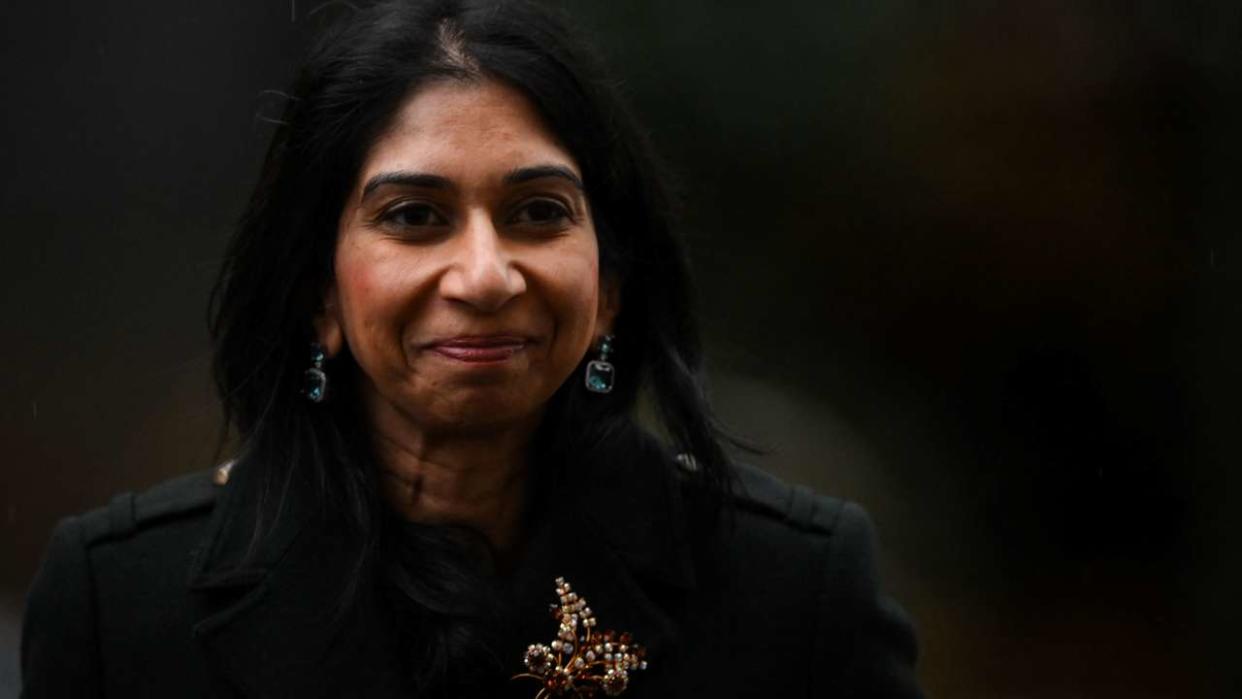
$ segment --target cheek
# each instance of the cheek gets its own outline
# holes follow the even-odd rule
[[[548,275],[551,281],[550,296],[556,307],[561,331],[573,339],[572,345],[581,345],[583,349],[590,343],[596,320],[600,290],[597,255],[593,245],[588,248],[576,251],[572,256],[565,255],[559,256]]]
[[[386,292],[383,273],[373,265],[369,263],[365,251],[353,245],[341,245],[337,254],[335,270],[345,324],[349,328],[356,325],[379,305],[382,305]]]
[[[392,326],[403,314],[419,284],[412,275],[420,266],[409,264],[398,256],[385,252],[381,246],[362,246],[345,243],[339,247],[335,265],[335,272],[345,334],[356,353],[371,353],[375,349],[365,345],[374,344],[376,336],[386,336],[397,330]]]

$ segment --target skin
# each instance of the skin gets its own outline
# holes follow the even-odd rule
[[[391,506],[411,521],[465,525],[481,533],[503,559],[520,541],[531,441],[548,401],[601,336],[609,333],[619,307],[615,289],[600,279],[597,241],[578,166],[521,92],[492,80],[439,82],[422,87],[405,100],[388,129],[372,145],[341,214],[334,264],[335,279],[325,293],[323,312],[316,318],[316,333],[331,357],[347,346],[362,370],[361,400],[385,474],[384,493]]]

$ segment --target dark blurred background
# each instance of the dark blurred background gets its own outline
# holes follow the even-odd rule
[[[1116,2],[960,2],[944,8],[920,1],[726,3],[691,1],[560,2],[591,31],[681,180],[687,207],[686,232],[700,279],[715,398],[728,425],[769,449],[756,459],[778,474],[866,504],[880,527],[887,584],[919,622],[924,686],[940,697],[1145,697],[1242,695],[1236,657],[1242,518],[1236,510],[1241,278],[1237,202],[1242,104],[1242,7],[1235,0]],[[311,2],[155,2],[9,4],[0,34],[2,117],[0,348],[0,694],[14,691],[21,600],[55,520],[213,461],[220,418],[208,380],[205,302],[224,242],[251,186],[286,84],[316,21]]]

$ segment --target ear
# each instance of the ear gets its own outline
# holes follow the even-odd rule
[[[329,358],[334,357],[340,353],[344,343],[344,339],[336,283],[332,282],[324,294],[323,305],[313,318],[313,323],[316,339],[323,348]]]
[[[601,275],[599,299],[596,322],[596,334],[597,338],[614,333],[616,318],[621,309],[621,302],[620,283],[610,275]]]

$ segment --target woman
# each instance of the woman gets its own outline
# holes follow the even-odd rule
[[[669,196],[649,147],[589,57],[547,10],[517,2],[384,2],[351,16],[314,50],[297,82],[253,197],[231,246],[213,299],[216,379],[238,441],[237,460],[211,473],[188,476],[60,524],[29,598],[23,641],[25,696],[113,696],[915,696],[913,635],[902,612],[877,593],[869,522],[860,508],[789,486],[726,459],[701,390],[699,351],[683,254],[673,235]],[[640,398],[653,409],[659,440],[636,424]]]

